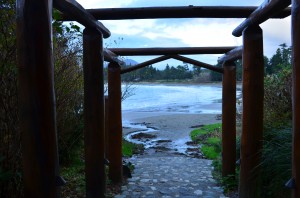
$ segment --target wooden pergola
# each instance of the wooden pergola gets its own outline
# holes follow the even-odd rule
[[[105,191],[105,174],[104,159],[106,155],[110,161],[110,171],[109,175],[113,182],[120,182],[122,175],[122,157],[121,148],[122,142],[121,105],[121,74],[172,58],[212,70],[223,74],[222,131],[222,158],[223,168],[222,173],[224,177],[235,174],[236,148],[236,69],[234,61],[242,58],[243,68],[243,106],[239,195],[241,198],[257,197],[258,187],[260,180],[258,166],[261,162],[261,156],[263,128],[263,98],[264,91],[263,78],[264,74],[263,47],[263,38],[262,31],[259,25],[270,18],[283,18],[292,15],[293,81],[293,162],[292,189],[294,198],[300,197],[300,23],[300,0],[293,0],[291,8],[287,8],[292,2],[287,0],[275,0],[267,1],[259,7],[237,7],[207,6],[128,8],[92,9],[86,10],[74,0],[18,0],[17,5],[17,44],[19,76],[19,93],[20,117],[22,134],[25,197],[60,197],[58,182],[59,176],[59,168],[56,133],[56,114],[53,73],[52,30],[52,12],[53,6],[63,13],[62,20],[74,20],[85,26],[83,33],[84,102],[84,132],[86,187],[86,197],[104,197]],[[103,49],[103,38],[110,37],[110,32],[99,20],[145,19],[152,18],[246,18],[233,32],[234,36],[243,36],[243,46],[233,47],[164,48],[138,49]],[[162,55],[156,58],[126,69],[121,69],[122,61],[118,55]],[[224,68],[217,67],[182,56],[186,54],[219,54],[224,53],[218,60]],[[108,61],[108,80],[109,86],[107,107],[105,116],[103,61]]]

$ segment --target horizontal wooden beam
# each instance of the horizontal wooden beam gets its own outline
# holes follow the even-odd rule
[[[104,54],[104,61],[106,61],[112,63],[116,63],[120,65],[120,66],[124,64],[124,61],[118,56],[109,50],[107,49],[105,49],[103,50]]]
[[[242,57],[243,46],[238,46],[240,47],[235,48],[232,50],[226,53],[222,56],[218,58],[218,63],[223,64],[225,62],[231,61],[235,61],[241,59]]]
[[[110,32],[102,23],[98,21],[88,12],[78,3],[74,0],[53,0],[53,6],[57,9],[65,15],[63,16],[67,16],[80,23],[87,28],[95,29],[96,30],[100,33],[102,33],[104,38],[106,38],[110,37],[111,33]]]
[[[173,48],[109,48],[109,50],[118,55],[125,56],[138,56],[157,55],[175,55],[180,54],[184,55],[191,54],[222,54],[227,52],[235,48],[235,46],[231,47],[193,47]]]
[[[113,20],[136,19],[143,19],[166,18],[246,18],[258,7],[254,6],[234,6],[236,7],[230,6],[181,6],[179,7],[152,7],[130,8],[110,8],[92,9],[88,9],[88,12],[92,14],[96,19],[101,20]],[[277,14],[272,17],[277,18],[284,18],[290,15],[291,13],[290,9],[286,9]],[[68,21],[75,19],[70,16],[63,15],[63,20]]]
[[[160,57],[149,60],[131,67],[127,68],[121,70],[121,74],[127,73],[141,68],[157,63],[171,58],[170,56],[160,56]]]
[[[223,73],[223,68],[218,67],[210,65],[211,64],[204,63],[193,59],[178,55],[171,55],[171,58],[191,64],[196,66],[205,68],[216,72]]]
[[[259,7],[245,20],[236,28],[233,30],[232,34],[237,37],[241,36],[244,29],[250,26],[258,25],[264,22],[273,16],[275,16],[291,4],[291,0],[269,0],[267,1],[266,1]],[[290,13],[292,12],[290,11],[289,11]]]

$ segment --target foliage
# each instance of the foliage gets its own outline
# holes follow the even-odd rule
[[[281,44],[277,50],[275,55],[267,62],[265,82],[264,125],[264,145],[262,153],[263,157],[263,161],[261,165],[263,181],[263,197],[290,197],[290,191],[283,186],[291,178],[292,134],[292,128],[291,124],[292,116],[292,80],[291,57],[291,48],[286,46],[285,44]]]
[[[129,142],[124,139],[123,138],[122,145],[122,150],[123,156],[127,157],[131,157],[132,155],[142,153],[144,149],[143,145],[141,144],[136,144]]]
[[[0,7],[0,90],[1,88],[0,97],[0,154],[1,158],[0,165],[1,172],[0,193],[0,197],[22,197],[21,156],[21,137],[19,128],[17,86],[16,44],[15,1],[11,0],[1,0]],[[79,66],[80,60],[78,59],[81,49],[79,48],[80,42],[77,36],[79,35],[77,26],[69,26],[61,25],[62,33],[59,33],[54,24],[54,33],[53,44],[55,49],[54,53],[55,63],[55,80],[57,104],[57,114],[58,138],[60,143],[59,147],[63,163],[66,158],[72,159],[70,153],[74,151],[74,147],[78,142],[79,133],[82,133],[82,125],[79,108],[82,108],[81,68]]]
[[[61,176],[67,181],[67,185],[62,188],[62,197],[85,197],[85,172],[84,170],[85,168],[83,159],[82,159],[77,155],[69,166],[62,166],[61,169]]]
[[[80,66],[82,54],[82,43],[75,32],[64,32],[64,34],[56,33],[55,31],[54,44],[54,58],[55,62],[54,67],[55,92],[56,98],[57,123],[58,143],[60,161],[62,164],[69,163],[72,159],[74,154],[82,143],[83,131],[83,116],[82,112],[83,104],[83,74],[81,66]]]
[[[222,124],[220,123],[215,123],[217,124],[212,124],[206,125],[200,128],[192,130],[190,136],[191,134],[191,138],[193,141],[197,141],[198,139],[202,139],[201,136],[206,136],[211,133],[214,132],[219,133],[221,129]]]
[[[288,46],[284,43],[280,45],[279,44],[280,48],[277,49],[275,54],[268,60],[265,59],[266,74],[270,75],[271,74],[278,73],[285,68],[291,68],[291,47],[286,47]]]
[[[222,81],[222,74],[218,72],[212,71],[210,72],[211,80],[212,81]]]
[[[292,146],[292,136],[291,125],[289,124],[284,126],[278,127],[273,127],[275,126],[265,128],[264,133],[264,146],[262,156],[263,154],[263,160],[261,166],[263,174],[262,173],[263,183],[263,197],[277,198],[286,197],[290,197],[291,190],[284,187],[284,185],[291,177],[292,172],[291,168]]]
[[[15,9],[15,0],[1,0],[0,3],[0,91],[0,158],[1,156],[0,165],[1,172],[0,175],[1,178],[0,183],[0,197],[7,197],[8,195],[13,198],[16,197],[21,197],[22,188],[20,175],[21,169],[21,160],[20,132],[18,126],[18,115],[17,84],[16,50],[16,32]]]
[[[201,145],[201,150],[204,155],[207,159],[215,159],[219,156],[220,152],[220,150],[217,150],[215,146],[209,146],[203,145],[202,147]]]
[[[269,75],[265,77],[265,85],[264,92],[265,90],[264,99],[265,103],[264,104],[264,114],[265,120],[264,120],[267,125],[280,125],[284,124],[287,120],[291,120],[292,118],[292,72],[290,68],[283,68],[280,73],[276,74]]]
[[[167,65],[164,70],[159,70],[150,65],[150,66],[139,69],[122,75],[122,80],[125,81],[146,81],[161,80],[165,80],[169,81],[170,80],[174,80],[191,79],[193,76],[192,71],[190,71],[187,65],[179,65],[176,67]],[[123,68],[129,67],[131,66],[126,66]]]
[[[190,134],[192,140],[199,143],[201,146],[200,150],[201,150],[205,157],[209,159],[215,159],[220,155],[221,151],[221,123],[215,123],[217,124],[212,124],[204,126],[198,129],[194,129]]]

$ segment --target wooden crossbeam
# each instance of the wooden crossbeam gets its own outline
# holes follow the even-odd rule
[[[187,63],[192,64],[196,66],[205,68],[216,72],[223,73],[223,68],[216,67],[209,64],[198,61],[193,59],[178,55],[171,55],[171,58],[173,58],[177,60],[182,61]]]
[[[235,46],[232,46],[228,47],[192,47],[172,48],[109,48],[109,50],[118,55],[125,56],[138,56],[143,55],[141,56],[154,55],[175,55],[180,54],[184,55],[191,54],[222,54],[227,52],[237,47]]]
[[[88,12],[93,15],[96,19],[101,20],[113,20],[136,19],[142,19],[165,18],[247,18],[252,12],[259,7],[253,6],[183,6],[175,7],[171,7],[152,7],[130,8],[110,8],[92,9],[88,9]],[[288,8],[273,16],[273,18],[284,18],[290,15],[291,13],[290,9]],[[62,20],[67,21],[75,20],[72,16],[63,15]]]
[[[242,58],[242,54],[243,46],[238,46],[240,47],[235,48],[232,50],[226,53],[222,56],[218,58],[218,63],[223,64],[224,62],[228,62],[229,60],[229,62],[238,60]]]
[[[266,1],[260,6],[245,20],[236,28],[233,30],[232,34],[237,37],[241,36],[244,29],[250,26],[258,25],[264,22],[273,16],[276,16],[276,14],[280,13],[280,12],[291,4],[291,0],[273,0],[269,1]]]
[[[149,60],[131,67],[127,68],[121,70],[121,74],[127,73],[141,68],[157,63],[168,59],[172,57],[169,56],[160,56],[160,57]]]
[[[109,50],[108,49],[105,49],[103,50],[104,54],[104,60],[111,63],[116,63],[120,65],[123,65],[124,63],[124,61],[118,56]]]
[[[103,37],[106,38],[110,37],[111,33],[110,32],[102,23],[98,21],[88,12],[78,3],[74,0],[54,0],[53,2],[53,6],[64,14],[66,14],[63,16],[67,16],[72,18],[73,20],[78,22],[88,28],[94,29],[103,34]]]

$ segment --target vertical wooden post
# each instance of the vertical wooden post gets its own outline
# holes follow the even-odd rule
[[[223,67],[224,70],[223,77],[222,104],[222,177],[232,176],[234,178],[235,174],[236,162],[236,67],[234,62],[224,62]]]
[[[52,0],[45,1],[35,0],[19,0],[17,3],[17,58],[18,64],[19,86],[20,127],[22,135],[22,140],[24,183],[24,197],[58,197],[55,180],[58,175],[58,158],[57,151],[56,122],[55,113],[56,115],[54,88],[54,77],[52,35]]]
[[[118,183],[122,181],[122,128],[121,105],[121,75],[120,73],[121,69],[119,65],[115,63],[109,63],[108,68],[108,94],[109,102],[108,107],[109,105],[108,131],[109,135],[108,136],[109,146],[108,151],[109,149],[109,159],[110,163],[109,174],[110,179],[115,183]]]
[[[293,154],[292,159],[293,177],[295,181],[296,186],[293,190],[293,195],[292,197],[296,198],[300,197],[300,0],[293,0],[292,3],[292,47],[293,45],[292,54],[293,78],[293,96],[292,100],[293,104]]]
[[[108,115],[109,111],[108,106],[109,101],[108,100],[108,96],[105,96],[105,158],[107,159],[109,158],[108,143],[109,143],[108,138],[109,133],[108,132]]]
[[[86,28],[83,32],[83,55],[84,77],[84,134],[85,156],[86,189],[87,198],[104,197],[105,193],[105,177],[104,154],[104,92],[103,69],[103,39],[102,35],[91,29]]]
[[[243,109],[242,124],[241,147],[241,156],[240,176],[239,197],[244,198],[257,198],[260,194],[260,184],[261,186],[260,172],[258,167],[261,162],[261,155],[263,135],[263,110],[264,88],[264,69],[262,29],[258,26],[246,28],[243,33],[243,82],[242,86],[243,92]]]

